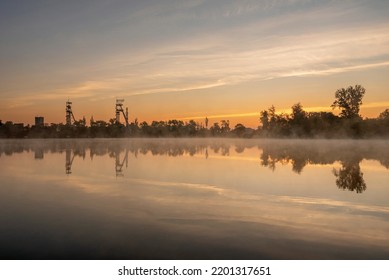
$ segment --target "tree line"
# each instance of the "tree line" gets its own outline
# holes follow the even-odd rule
[[[296,138],[364,138],[389,137],[389,109],[384,110],[377,118],[363,119],[359,114],[360,106],[366,90],[360,85],[339,89],[335,93],[335,99],[331,107],[340,109],[340,115],[336,115],[331,112],[306,112],[300,102],[293,105],[291,114],[277,113],[274,106],[259,112],[259,126],[255,129],[247,127],[240,123],[231,128],[229,120],[222,120],[208,126],[209,122],[207,117],[204,124],[192,120],[185,122],[181,120],[155,121],[148,123],[144,121],[139,123],[137,119],[126,126],[112,119],[108,122],[101,120],[95,122],[92,118],[88,127],[85,119],[74,122],[72,125],[54,124],[47,126],[25,126],[21,124],[15,124],[9,121],[4,123],[0,122],[0,138],[79,138],[130,137],[233,137],[250,138],[255,137]]]
[[[174,119],[167,121],[152,121],[150,124],[145,121],[138,123],[136,120],[127,126],[123,124],[114,122],[106,122],[102,120],[91,122],[88,127],[85,122],[77,121],[73,125],[57,124],[53,124],[46,126],[24,126],[21,124],[13,124],[12,122],[0,123],[0,138],[102,138],[141,137],[234,137],[242,137],[251,138],[255,135],[256,130],[251,128],[247,128],[241,124],[236,125],[232,130],[230,127],[229,120],[224,120],[215,123],[209,128],[200,123],[193,120],[186,122]]]
[[[351,86],[347,88],[338,89],[335,93],[335,100],[331,106],[333,109],[337,108],[341,111],[338,117],[331,112],[305,112],[300,102],[293,105],[291,114],[277,114],[274,105],[268,109],[260,112],[260,120],[261,126],[259,130],[259,135],[270,137],[296,137],[311,138],[315,137],[324,138],[362,138],[385,137],[389,137],[389,109],[384,110],[377,118],[367,119],[363,119],[359,114],[360,106],[366,90],[360,85],[356,85],[355,87]]]

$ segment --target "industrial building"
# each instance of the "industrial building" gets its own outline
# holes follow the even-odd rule
[[[35,119],[35,126],[44,126],[44,117],[40,116],[36,116]]]

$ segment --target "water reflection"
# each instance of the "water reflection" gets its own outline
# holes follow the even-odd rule
[[[44,153],[43,149],[39,148],[37,148],[34,152],[34,158],[37,159],[43,159],[44,157]]]
[[[340,189],[352,191],[356,191],[357,193],[361,193],[366,190],[367,187],[363,177],[363,174],[360,169],[359,161],[351,161],[347,162],[342,162],[342,167],[339,169],[333,169],[333,172],[336,178],[336,184],[338,187]]]
[[[66,155],[65,160],[66,158],[65,169],[65,173],[68,175],[72,173],[71,170],[71,169],[75,155],[69,147],[67,147],[65,151]]]
[[[383,141],[370,142],[366,141],[356,142],[358,141],[321,142],[303,141],[303,143],[297,144],[285,144],[267,145],[262,146],[263,150],[261,157],[261,165],[269,168],[274,171],[277,163],[286,164],[291,164],[293,171],[299,174],[303,171],[304,167],[309,164],[314,165],[324,165],[333,164],[340,161],[342,167],[338,169],[333,168],[333,173],[336,178],[335,182],[339,189],[353,191],[357,193],[361,193],[367,189],[360,166],[360,163],[365,159],[378,161],[383,166],[388,169],[388,160],[389,156],[387,143]]]
[[[115,155],[115,169],[116,175],[117,177],[121,177],[124,176],[123,171],[124,163],[125,165],[125,167],[128,168],[128,155],[129,151],[127,150],[125,150],[123,160],[120,160],[120,152],[116,152]]]
[[[76,156],[84,159],[88,150],[91,160],[96,156],[104,156],[108,154],[113,160],[116,177],[124,177],[123,168],[128,168],[128,159],[129,153],[136,158],[139,154],[146,155],[175,157],[180,156],[203,156],[208,159],[210,150],[212,154],[224,157],[229,157],[231,148],[238,155],[248,150],[257,151],[258,160],[261,165],[275,171],[278,164],[283,165],[291,165],[292,171],[298,174],[302,173],[306,165],[332,165],[337,162],[341,162],[342,168],[333,169],[333,175],[337,178],[335,182],[339,189],[353,191],[360,194],[367,189],[359,163],[365,159],[378,161],[383,166],[389,170],[389,144],[385,141],[339,141],[301,140],[296,142],[279,140],[270,141],[256,140],[228,140],[210,139],[190,141],[182,140],[135,139],[122,141],[116,140],[48,140],[43,143],[39,141],[9,141],[0,146],[0,154],[10,155],[17,153],[33,151],[36,159],[43,159],[45,153],[60,153],[65,152],[65,173],[69,175],[72,173],[72,165]]]
[[[219,139],[114,139],[70,140],[24,140],[0,141],[0,258],[127,259],[131,258],[178,259],[270,259],[310,259],[389,258],[389,206],[388,171],[389,145],[388,141],[310,141]]]

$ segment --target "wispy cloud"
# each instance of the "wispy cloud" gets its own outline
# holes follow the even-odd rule
[[[247,117],[258,116],[259,114],[259,112],[246,112],[242,113],[236,113],[212,115],[201,115],[199,116],[183,117],[177,119],[188,120],[196,120],[208,118],[209,119],[214,119],[233,118],[238,118]]]
[[[360,106],[363,108],[375,108],[388,107],[389,109],[389,103],[388,101],[384,102],[386,101],[382,102],[374,102],[363,104]]]
[[[268,80],[289,77],[318,76],[370,69],[389,66],[389,26],[367,27],[356,34],[354,29],[316,34],[304,34],[291,36],[275,37],[269,35],[262,41],[250,42],[247,47],[239,47],[239,42],[232,41],[226,36],[213,41],[197,45],[193,42],[202,39],[198,38],[165,49],[161,52],[155,51],[143,55],[143,59],[136,62],[127,59],[128,53],[115,58],[114,69],[103,74],[98,80],[89,79],[67,87],[53,89],[47,93],[41,92],[21,97],[24,102],[43,99],[51,100],[67,98],[104,97],[108,98],[114,94],[124,96],[155,94],[174,92],[178,93],[224,86],[234,85],[255,80]],[[227,114],[226,117],[234,117],[235,114]],[[273,40],[270,45],[266,40]]]
[[[137,64],[137,69],[128,68],[128,64],[124,55],[122,59],[123,66],[118,65],[118,69],[125,68],[126,74],[133,70],[137,73],[131,80],[124,78],[112,78],[105,80],[96,81],[94,91],[103,90],[108,87],[114,90],[126,92],[126,95],[136,95],[172,92],[182,92],[238,84],[254,80],[266,80],[287,77],[295,77],[329,75],[341,73],[389,66],[389,26],[367,27],[362,30],[349,29],[340,31],[313,34],[276,37],[269,35],[262,40],[252,41],[247,46],[239,47],[240,42],[230,40],[227,36],[215,41],[211,45],[202,44],[196,48],[196,44],[192,40],[170,47],[166,51],[150,53],[144,63]],[[195,39],[201,41],[201,37]],[[266,42],[272,40],[271,44]]]

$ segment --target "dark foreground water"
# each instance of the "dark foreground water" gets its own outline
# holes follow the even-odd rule
[[[0,259],[389,259],[389,141],[304,140],[294,141],[283,140],[161,139],[89,140],[0,140]]]

